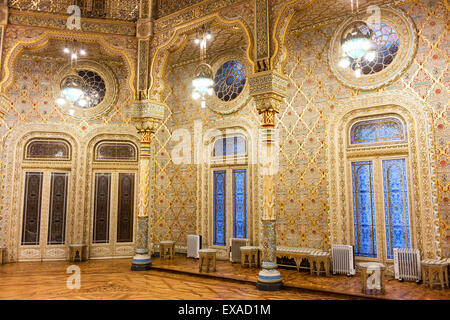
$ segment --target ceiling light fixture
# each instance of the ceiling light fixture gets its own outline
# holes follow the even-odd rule
[[[377,54],[374,49],[375,47],[372,40],[373,31],[365,21],[358,19],[358,0],[356,2],[357,10],[355,20],[343,31],[341,39],[341,44],[342,56],[338,63],[339,67],[344,68],[352,68],[356,77],[359,78],[361,75],[361,69],[362,61],[366,60],[370,62],[375,60]],[[351,0],[352,13],[353,15],[353,0]]]
[[[206,95],[212,95],[213,91],[212,84],[213,86],[213,72],[211,66],[205,62],[206,58],[206,48],[207,40],[211,40],[212,36],[210,31],[206,29],[204,24],[201,29],[194,42],[200,45],[200,63],[195,70],[195,74],[194,78],[192,82],[194,89],[192,96],[195,100],[201,99],[201,108],[206,108]]]

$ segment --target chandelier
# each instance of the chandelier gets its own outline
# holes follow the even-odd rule
[[[371,62],[376,58],[376,54],[375,47],[372,41],[373,32],[366,22],[356,19],[350,24],[349,24],[342,34],[341,41],[342,56],[338,64],[342,68],[347,68],[351,67],[353,69],[355,76],[359,78],[361,75],[361,68],[363,60]],[[353,0],[352,1],[352,14],[353,12]]]
[[[206,108],[206,97],[207,95],[211,96],[213,92],[213,72],[211,66],[205,62],[206,58],[206,44],[208,39],[209,41],[212,37],[210,31],[206,29],[205,25],[203,25],[200,32],[195,39],[195,43],[200,45],[200,64],[196,67],[195,71],[195,75],[192,82],[194,88],[192,96],[196,101],[200,99],[202,108]]]
[[[59,96],[56,100],[56,102],[60,107],[68,103],[81,108],[88,108],[91,103],[89,96],[86,92],[87,87],[84,78],[79,75],[76,68],[78,57],[86,55],[85,48],[77,49],[76,41],[73,42],[71,50],[67,45],[63,50],[63,52],[70,55],[70,70],[69,74],[65,76],[62,80],[60,84],[61,91]]]

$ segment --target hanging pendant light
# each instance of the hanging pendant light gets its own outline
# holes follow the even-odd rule
[[[206,95],[212,95],[213,90],[212,85],[213,87],[213,72],[211,66],[205,63],[201,63],[196,69],[195,74],[196,74],[192,82],[194,89],[192,96],[195,100],[201,99],[202,108],[206,108],[206,101],[205,99]]]
[[[355,77],[359,78],[362,73],[361,65],[363,60],[366,60],[370,62],[374,61],[377,55],[372,39],[373,31],[366,22],[357,18],[358,13],[356,13],[355,21],[348,25],[342,34],[340,43],[343,55],[342,56],[338,63],[339,67],[346,69],[350,67],[354,70]],[[352,8],[352,14],[353,12],[353,1],[351,2]],[[357,3],[357,9],[358,7],[358,1]]]
[[[60,106],[66,105],[68,103],[78,107],[84,108],[88,108],[90,105],[90,99],[86,92],[86,84],[84,79],[80,76],[78,74],[76,67],[77,60],[79,55],[85,56],[87,51],[83,48],[77,51],[77,47],[75,40],[72,45],[72,49],[66,46],[63,50],[63,52],[70,55],[70,64],[71,66],[69,74],[65,76],[62,80],[60,84],[61,91],[60,92],[60,96],[56,99],[56,103]]]
[[[206,95],[212,95],[213,91],[212,87],[214,83],[213,78],[213,71],[210,65],[205,62],[206,58],[206,48],[207,40],[211,40],[212,36],[209,30],[207,31],[204,24],[201,29],[201,34],[198,34],[195,40],[195,44],[199,44],[200,48],[200,57],[201,63],[196,67],[195,71],[195,75],[192,82],[194,88],[192,96],[196,101],[200,99],[202,108],[206,108]]]

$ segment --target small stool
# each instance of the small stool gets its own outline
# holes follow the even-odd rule
[[[174,258],[174,253],[175,241],[161,241],[160,244],[160,255],[161,259],[166,259],[167,256],[169,260]]]
[[[212,271],[216,271],[216,254],[217,250],[211,249],[201,249],[198,251],[199,255],[199,272],[202,272],[202,267],[206,265],[206,272],[209,272],[211,267]]]
[[[4,264],[3,263],[3,257],[6,251],[6,248],[2,247],[0,247],[0,265]]]
[[[421,262],[423,283],[426,284],[427,282],[431,290],[435,284],[440,284],[442,289],[449,286],[448,269],[449,263],[447,259],[439,260],[428,259]]]
[[[69,260],[72,262],[77,262],[86,261],[87,259],[87,245],[83,244],[71,244],[73,245],[69,245]]]
[[[319,276],[322,272],[327,276],[329,276],[329,254],[325,252],[316,252],[311,255],[309,259],[310,261],[311,274],[315,274]],[[321,266],[323,263],[323,271],[322,271]]]
[[[367,282],[369,278],[369,276],[371,276],[378,270],[380,271],[379,278],[379,282],[380,280],[379,286],[374,289],[381,291],[382,295],[383,294],[385,293],[384,280],[384,272],[386,268],[384,264],[373,262],[368,262],[366,263],[359,263],[358,266],[359,266],[361,271],[362,291],[364,293],[366,293],[367,287]]]
[[[252,268],[250,267],[255,266],[257,269],[259,266],[259,249],[258,247],[248,246],[242,246],[241,248],[240,246],[241,256],[241,266],[243,267],[247,267]]]

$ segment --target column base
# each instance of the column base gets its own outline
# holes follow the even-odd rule
[[[265,291],[276,291],[281,290],[281,289],[283,285],[280,272],[278,270],[274,269],[263,269],[259,272],[258,277],[258,281],[256,286],[258,290]]]
[[[256,286],[257,290],[264,291],[277,291],[281,290],[283,286],[282,282],[275,283],[271,283],[257,282]]]
[[[148,270],[150,269],[152,264],[150,255],[146,254],[137,254],[133,257],[131,267],[132,272],[133,271],[143,271]]]

